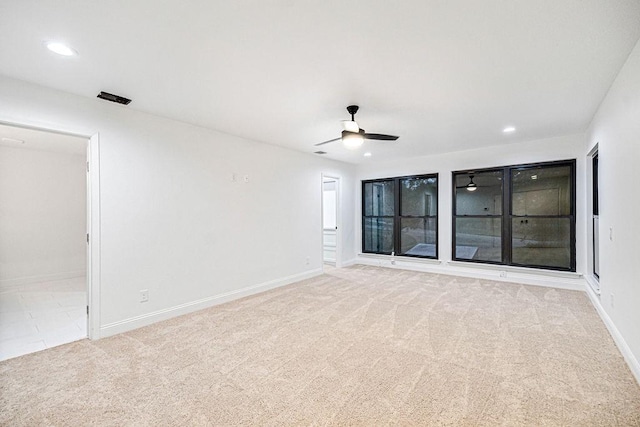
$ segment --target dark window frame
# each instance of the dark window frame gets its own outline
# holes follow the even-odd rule
[[[432,174],[411,175],[395,177],[364,180],[361,181],[361,227],[362,232],[361,241],[361,245],[362,253],[369,254],[392,255],[410,258],[429,259],[439,259],[439,251],[438,247],[439,237],[439,210],[440,206],[439,197],[439,178],[438,173],[430,173]],[[404,218],[435,218],[435,256],[428,256],[405,254],[400,254],[401,244],[401,220]],[[420,216],[402,215],[401,206],[401,199],[402,195],[401,182],[410,179],[435,179],[436,197],[436,215]],[[379,182],[393,182],[394,204],[394,216],[366,215],[365,198],[365,185]],[[366,220],[370,218],[393,218],[393,252],[382,252],[367,250],[365,248],[365,228]]]
[[[484,264],[502,265],[538,269],[575,272],[576,268],[576,159],[522,164],[452,172],[452,228],[451,259],[455,261]],[[540,265],[516,263],[512,261],[512,222],[514,218],[568,218],[570,222],[570,267],[544,266]],[[570,183],[571,187],[570,198],[570,211],[568,215],[513,215],[512,208],[513,193],[511,184],[513,171],[549,167],[558,167],[565,166],[570,167]],[[460,175],[466,175],[485,172],[494,172],[502,170],[502,215],[457,215],[456,201],[457,197],[456,177]],[[470,260],[456,257],[456,218],[473,218],[486,218],[501,217],[501,240],[502,261]]]
[[[594,276],[599,279],[597,260],[596,254],[599,254],[599,248],[596,247],[596,241],[595,236],[596,232],[599,232],[599,226],[597,231],[596,228],[596,216],[599,222],[599,163],[598,150],[592,157],[592,214],[591,218],[592,226],[592,268]]]

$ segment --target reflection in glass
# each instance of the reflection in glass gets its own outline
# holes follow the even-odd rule
[[[393,218],[364,218],[364,252],[391,253],[393,250]]]
[[[433,216],[437,215],[437,191],[436,178],[414,178],[410,179],[404,179],[400,181],[401,205],[401,216]]]
[[[502,214],[502,183],[503,171],[489,171],[483,172],[464,174],[457,174],[455,179],[456,187],[456,210],[455,215],[498,215]],[[468,188],[475,188],[475,191],[467,191]],[[475,186],[469,187],[472,182]]]
[[[401,245],[401,250],[400,254],[419,256],[436,257],[436,218],[402,218],[400,235]]]
[[[379,181],[375,182],[365,183],[364,188],[364,216],[394,216],[394,190],[392,181]]]
[[[512,215],[524,216],[529,215],[571,215],[571,166],[540,167],[517,170],[513,170],[511,175],[512,191]]]
[[[570,218],[512,218],[512,262],[516,264],[538,266],[560,267],[569,269],[571,265],[570,236]]]
[[[456,218],[456,228],[455,243],[456,245],[455,258],[461,259],[502,262],[501,229],[502,223],[501,218]]]

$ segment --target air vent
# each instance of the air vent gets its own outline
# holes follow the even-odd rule
[[[317,151],[313,153],[315,154],[322,155],[327,154],[327,152],[321,151]]]
[[[121,104],[126,105],[128,105],[131,101],[131,99],[105,92],[101,91],[99,95],[97,97],[102,99]]]

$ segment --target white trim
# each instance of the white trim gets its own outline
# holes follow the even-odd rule
[[[101,271],[101,220],[100,216],[101,212],[100,197],[100,153],[99,134],[97,133],[90,137],[87,156],[89,163],[89,172],[87,175],[87,208],[87,229],[90,237],[87,249],[87,304],[89,308],[88,319],[88,326],[87,330],[89,339],[100,339],[100,303]]]
[[[87,158],[90,164],[90,171],[87,177],[87,230],[90,235],[90,241],[87,249],[86,272],[86,281],[87,303],[89,309],[87,333],[89,339],[96,339],[100,338],[100,232],[101,228],[100,217],[100,163],[99,134],[88,135],[71,131],[66,129],[43,127],[38,124],[21,123],[0,119],[0,124],[41,131],[89,139],[87,147]]]
[[[324,263],[324,228],[323,224],[324,206],[324,185],[325,179],[334,180],[336,183],[336,236],[335,265],[336,268],[340,268],[343,266],[342,259],[342,249],[343,245],[342,238],[343,234],[342,229],[343,224],[342,219],[342,180],[340,176],[327,173],[321,173],[321,220],[320,229],[321,227],[322,245],[321,259]]]
[[[623,357],[639,385],[640,383],[640,362],[636,358],[620,332],[619,331],[612,320],[603,308],[599,298],[592,289],[588,286],[587,293],[592,303],[612,337]]]
[[[71,271],[33,276],[32,276],[0,280],[0,290],[9,290],[15,287],[36,283],[68,279],[85,276],[86,272],[85,270],[75,270]]]
[[[585,279],[578,273],[557,272],[553,271],[528,269],[506,266],[489,266],[482,264],[446,261],[442,261],[427,259],[418,259],[403,257],[392,257],[388,255],[381,255],[359,254],[355,262],[359,264],[418,271],[499,281],[579,291],[584,291],[586,287]]]
[[[586,275],[585,278],[587,283],[595,294],[599,297],[601,295],[601,291],[599,285],[599,281],[597,277],[593,275]]]
[[[322,268],[319,268],[301,273],[243,288],[242,289],[193,301],[172,307],[111,323],[102,326],[100,330],[100,337],[106,337],[129,331],[175,317],[207,308],[263,292],[299,281],[314,277],[322,274]]]
[[[347,267],[358,264],[357,263],[357,259],[355,258],[348,260],[343,262],[342,265],[343,269],[345,267]]]
[[[367,258],[383,260],[389,261],[393,265],[397,264],[398,262],[402,263],[405,261],[409,263],[429,264],[436,265],[441,265],[442,261],[436,259],[424,258],[415,258],[405,257],[399,258],[394,256],[381,254],[365,253],[361,253],[356,256],[366,259]],[[376,264],[367,264],[370,265],[378,265]]]
[[[537,269],[522,267],[504,265],[500,265],[476,263],[472,263],[461,261],[447,261],[447,264],[455,267],[488,270],[494,271],[520,273],[563,278],[576,279],[581,278],[582,274],[574,272],[541,269]]]

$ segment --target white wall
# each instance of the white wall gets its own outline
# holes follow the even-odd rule
[[[322,172],[343,178],[345,200],[352,200],[354,170],[352,166],[293,151],[134,111],[130,108],[95,99],[84,98],[14,80],[0,77],[0,121],[25,124],[86,135],[100,134],[101,259],[100,322],[103,336],[124,330],[219,301],[214,298],[261,285],[273,285],[320,272],[322,264],[322,227],[321,222]],[[353,259],[354,216],[351,204],[343,203],[343,257],[345,261]],[[149,302],[139,303],[141,289],[149,289]],[[249,182],[244,182],[244,175],[249,175]]]
[[[356,251],[361,253],[361,206],[359,200],[361,189],[360,180],[420,174],[439,173],[439,198],[438,203],[439,225],[439,262],[421,261],[422,269],[433,271],[485,276],[503,280],[517,280],[524,283],[541,284],[549,284],[582,290],[584,283],[576,278],[586,270],[585,233],[585,180],[578,179],[576,191],[577,197],[576,237],[577,263],[577,275],[552,273],[553,279],[536,270],[486,266],[475,264],[466,266],[454,263],[450,264],[451,254],[452,171],[475,169],[547,161],[577,159],[576,173],[578,177],[585,176],[584,135],[578,134],[514,144],[422,157],[390,162],[373,162],[358,167],[356,185],[357,198],[355,203],[356,225]],[[396,265],[403,264],[411,266],[410,260],[397,258]],[[359,262],[369,262],[370,257],[358,256]],[[386,265],[392,261],[375,261]]]
[[[84,275],[86,270],[86,189],[85,156],[77,154],[0,146],[0,287]]]
[[[618,345],[627,346],[630,354],[625,354],[640,382],[640,274],[640,191],[634,183],[638,183],[640,156],[640,42],[632,52],[597,112],[588,131],[588,146],[583,151],[583,157],[598,143],[599,157],[600,245],[600,296],[592,295],[598,307],[604,311],[604,317],[610,320],[614,337],[618,339]],[[609,228],[613,228],[613,240],[609,236]]]

